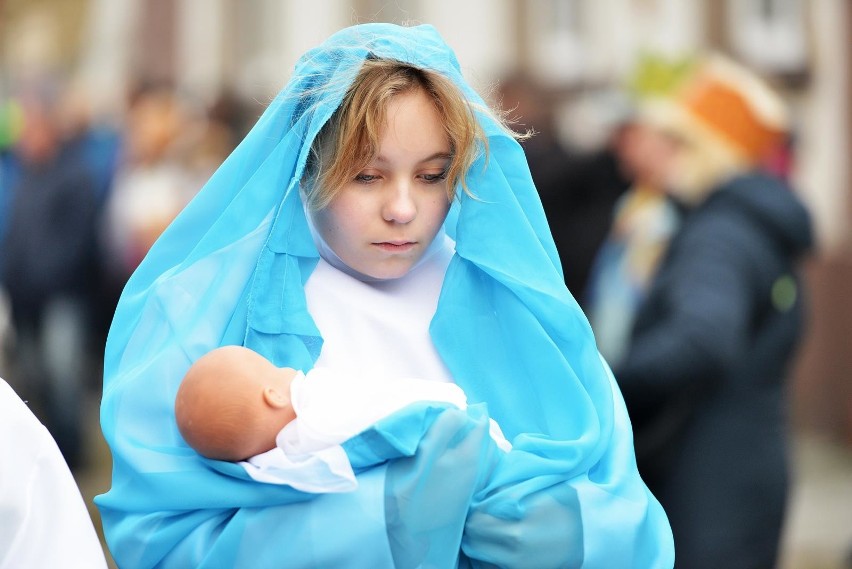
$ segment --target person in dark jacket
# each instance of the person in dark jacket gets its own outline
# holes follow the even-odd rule
[[[801,334],[804,311],[797,262],[812,245],[811,221],[805,207],[782,181],[756,170],[764,155],[783,137],[786,126],[783,103],[764,83],[734,63],[710,58],[676,97],[647,115],[649,121],[681,139],[682,151],[668,186],[683,208],[682,224],[672,239],[636,317],[627,354],[615,371],[633,423],[639,471],[670,517],[675,540],[676,566],[682,569],[754,569],[775,567],[788,489],[788,457],[785,376]]]
[[[0,241],[0,281],[8,296],[14,333],[15,386],[24,394],[56,440],[69,466],[78,467],[82,459],[82,407],[85,384],[87,336],[89,332],[87,295],[92,284],[95,265],[96,196],[89,171],[64,146],[57,120],[54,94],[48,89],[25,90],[22,97],[23,129],[14,149],[19,173],[12,188],[5,233]]]

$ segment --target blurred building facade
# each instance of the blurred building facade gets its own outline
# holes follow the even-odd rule
[[[577,103],[623,81],[641,54],[649,51],[674,56],[705,49],[722,50],[765,74],[780,87],[793,106],[796,126],[794,182],[815,216],[820,250],[808,267],[812,316],[808,336],[799,361],[794,388],[794,415],[799,424],[852,439],[852,352],[845,345],[852,332],[852,299],[846,293],[852,284],[852,113],[849,102],[852,97],[852,4],[844,0],[431,0],[324,0],[316,2],[289,0],[6,0],[0,7],[0,98],[5,98],[18,78],[41,70],[60,70],[86,89],[94,108],[105,115],[119,115],[125,107],[127,93],[138,80],[166,82],[209,103],[226,90],[257,103],[257,115],[285,82],[298,56],[341,27],[367,21],[434,24],[454,48],[467,75],[486,97],[496,79],[518,69],[535,76],[565,98],[562,126],[575,143],[593,145],[598,139],[607,110]]]

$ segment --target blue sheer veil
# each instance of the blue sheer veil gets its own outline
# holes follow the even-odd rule
[[[201,460],[182,440],[175,425],[172,406],[179,382],[192,361],[219,344],[245,344],[280,365],[311,369],[323,340],[306,307],[304,285],[318,260],[298,189],[312,140],[337,108],[365,57],[391,58],[437,71],[453,81],[474,106],[489,143],[488,156],[480,156],[466,177],[473,196],[460,191],[444,228],[457,242],[430,331],[437,349],[471,403],[482,403],[513,443],[512,459],[498,462],[480,492],[483,497],[513,486],[515,500],[566,480],[577,494],[583,519],[583,549],[588,566],[671,566],[671,536],[664,514],[637,475],[627,414],[608,367],[600,358],[588,322],[563,283],[557,253],[521,146],[486,110],[487,106],[463,78],[456,57],[433,28],[369,24],[344,29],[301,57],[290,80],[243,141],[151,249],[124,289],[107,341],[101,423],[114,457],[113,487],[98,499],[110,546],[135,563],[156,562],[168,553],[212,546],[223,524],[251,523],[249,509],[292,504],[311,500],[293,489],[248,481],[234,465]],[[606,565],[613,536],[630,534],[626,565]]]

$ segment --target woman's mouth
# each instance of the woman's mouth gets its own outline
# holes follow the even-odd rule
[[[416,242],[402,241],[392,241],[390,242],[380,242],[374,243],[375,246],[384,251],[397,253],[402,252],[407,252],[416,246]]]

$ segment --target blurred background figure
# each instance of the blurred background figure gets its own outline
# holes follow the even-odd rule
[[[115,304],[127,280],[156,240],[176,216],[191,200],[239,141],[246,119],[243,104],[228,93],[221,95],[207,109],[201,103],[184,98],[170,84],[143,84],[131,94],[124,126],[113,184],[107,196],[101,231],[102,262],[105,269],[105,288],[101,300],[103,306],[108,307],[103,314],[102,328],[108,327]]]
[[[670,95],[684,80],[691,70],[691,58],[670,61],[656,55],[644,54],[625,87],[625,116],[610,137],[608,147],[615,163],[630,187],[614,206],[607,235],[596,252],[583,302],[587,315],[594,330],[599,349],[611,366],[617,366],[624,356],[635,317],[659,262],[679,224],[680,212],[677,204],[670,199],[665,191],[669,174],[682,142],[676,134],[657,128],[641,119],[639,109],[649,100]]]
[[[610,144],[595,150],[571,148],[560,134],[555,113],[557,96],[530,75],[518,72],[499,80],[496,94],[497,104],[514,122],[518,131],[530,130],[530,136],[522,142],[534,182],[539,193],[560,258],[566,285],[580,304],[584,304],[589,277],[594,258],[611,225],[614,205],[630,184],[622,169],[617,162],[614,149]]]
[[[257,118],[250,115],[249,108],[237,94],[229,90],[224,90],[207,106],[197,102],[189,127],[181,136],[178,144],[181,148],[181,159],[188,169],[194,187],[200,189],[218,167],[244,137]]]
[[[728,59],[708,55],[670,97],[646,103],[636,121],[664,138],[665,152],[646,156],[660,170],[654,183],[674,198],[683,216],[658,265],[646,295],[640,305],[624,359],[614,368],[633,422],[640,472],[669,515],[675,538],[678,568],[764,568],[776,565],[788,491],[787,374],[802,332],[804,313],[798,263],[813,243],[810,217],[802,203],[782,180],[760,169],[784,141],[789,124],[786,106],[778,95],[750,71]]]
[[[126,116],[120,155],[114,182],[106,203],[103,232],[104,261],[112,298],[116,300],[127,280],[159,235],[194,194],[197,189],[187,169],[177,156],[177,142],[189,123],[188,110],[170,85],[142,85],[131,97]]]
[[[22,111],[16,101],[11,98],[0,103],[0,242],[2,242],[8,222],[12,188],[17,178],[18,171],[17,162],[13,155],[12,148],[20,133]],[[11,333],[11,319],[8,295],[0,280],[0,365],[4,371],[8,369],[6,342]],[[2,259],[0,259],[0,267],[2,267]]]
[[[78,83],[69,83],[64,90],[59,101],[59,117],[61,133],[72,161],[82,165],[91,177],[91,188],[95,195],[96,223],[98,233],[105,213],[106,204],[113,187],[119,160],[122,138],[121,126],[113,118],[99,114],[92,107],[92,97],[85,85]],[[93,255],[96,259],[92,270],[92,276],[86,298],[88,304],[87,309],[90,315],[90,332],[87,336],[87,352],[89,359],[87,385],[95,390],[100,389],[100,379],[102,352],[114,308],[107,301],[114,293],[104,259],[102,243],[96,241]]]
[[[93,103],[91,94],[85,84],[79,83],[67,83],[61,95],[59,116],[62,133],[70,152],[74,153],[77,160],[85,164],[92,177],[99,210],[103,207],[112,186],[118,163],[121,135],[120,126],[100,115],[92,107]]]
[[[78,161],[62,135],[58,84],[49,79],[23,87],[17,100],[22,113],[20,133],[9,157],[15,174],[9,183],[5,227],[0,247],[0,276],[10,304],[13,333],[9,350],[15,367],[14,382],[52,433],[69,465],[74,469],[82,462],[82,411],[86,382],[87,341],[90,329],[88,293],[95,279],[97,198],[93,178],[85,163]]]
[[[614,138],[614,151],[624,172],[632,181],[629,191],[615,204],[607,235],[596,255],[583,301],[601,353],[613,367],[623,358],[637,309],[643,299],[661,256],[678,224],[679,214],[664,192],[661,177],[677,151],[678,141],[667,135],[637,121],[623,125]]]
[[[13,154],[14,143],[20,135],[22,119],[22,109],[16,100],[10,98],[0,103],[0,239],[4,235],[9,216],[9,204],[11,197],[11,188],[17,179],[18,171],[17,161]]]

